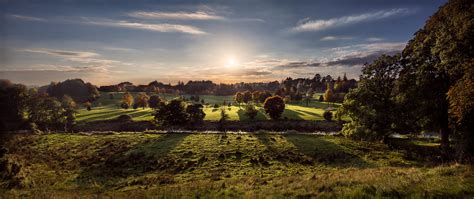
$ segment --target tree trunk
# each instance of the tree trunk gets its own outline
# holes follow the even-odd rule
[[[450,148],[449,143],[449,128],[445,127],[442,127],[440,130],[440,135],[441,139],[440,148],[444,151],[445,151]]]

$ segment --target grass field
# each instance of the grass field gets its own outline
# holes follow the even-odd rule
[[[8,160],[6,173],[0,180],[0,197],[69,198],[73,197],[90,198],[100,197],[153,198],[208,198],[237,197],[256,198],[277,197],[281,198],[336,197],[368,198],[373,197],[410,197],[414,198],[433,197],[463,197],[474,196],[474,175],[472,166],[459,164],[435,165],[418,158],[411,157],[403,150],[391,150],[385,145],[377,143],[358,142],[339,137],[293,134],[270,134],[266,133],[246,134],[167,134],[116,133],[91,135],[69,134],[26,135],[15,137],[3,145],[9,150],[3,159]],[[410,145],[415,145],[429,151],[436,151],[436,144],[423,145],[407,141]]]
[[[149,120],[153,119],[153,109],[149,108],[141,109],[143,108],[133,109],[121,109],[119,106],[123,93],[113,93],[115,98],[110,100],[109,93],[101,93],[101,97],[92,104],[92,110],[88,111],[82,107],[77,115],[77,122],[85,122],[110,119],[115,118],[122,114],[129,114],[133,119],[138,121],[143,120]],[[307,107],[305,102],[287,104],[282,117],[286,117],[290,119],[317,120],[323,120],[322,115],[325,109],[329,107],[328,103],[316,101],[320,94],[316,94]],[[244,120],[248,119],[244,113],[244,106],[239,107],[239,106],[234,105],[230,107],[225,106],[231,120]],[[205,100],[205,103],[209,103],[211,105],[217,104],[221,105],[224,101],[233,103],[233,96],[222,96],[200,95],[200,98]],[[220,110],[212,107],[205,107],[204,110],[206,114],[205,120],[220,120]],[[261,105],[256,108],[258,108],[259,112],[256,118],[262,120],[269,119],[265,113]],[[170,100],[178,96],[169,94],[160,94],[161,97],[167,100]],[[341,106],[338,104],[331,104],[330,107],[336,107]],[[183,95],[187,98],[191,97],[188,95]],[[134,95],[137,93],[131,93]]]

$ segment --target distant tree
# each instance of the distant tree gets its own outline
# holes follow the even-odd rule
[[[258,112],[258,111],[253,104],[247,104],[245,108],[245,114],[248,118],[252,120],[257,116]]]
[[[262,92],[259,94],[259,102],[263,104],[267,98],[271,97],[272,95],[270,92],[266,91]]]
[[[191,104],[186,107],[186,112],[189,116],[189,122],[192,124],[197,124],[202,123],[205,116],[206,115],[202,109],[203,109],[203,106],[200,104]]]
[[[82,105],[89,111],[91,111],[92,107],[92,106],[91,102],[87,102],[89,101],[86,102]]]
[[[307,92],[306,93],[306,97],[305,95],[306,101],[306,106],[310,105],[309,104],[309,103],[313,97],[314,93],[312,88],[309,88]]]
[[[323,114],[324,119],[327,121],[331,121],[333,116],[332,112],[330,111],[325,111]]]
[[[249,91],[245,91],[243,94],[243,99],[242,99],[244,103],[249,103],[252,99],[252,93]]]
[[[205,103],[204,99],[201,99],[201,104],[205,104]]]
[[[128,103],[122,102],[120,105],[120,107],[124,109],[128,109],[130,107]]]
[[[184,124],[188,123],[189,115],[186,111],[185,105],[183,101],[179,99],[174,99],[165,104],[161,105],[155,112],[154,117],[157,122],[164,125],[177,125]]]
[[[261,92],[259,91],[255,91],[253,92],[252,93],[252,101],[256,104],[258,104],[260,99],[260,96]]]
[[[122,104],[126,104],[128,108],[129,107],[133,104],[133,97],[129,92],[125,92],[122,97]]]
[[[223,100],[222,106],[226,106],[227,104],[226,100]]]
[[[323,95],[320,95],[318,100],[319,102],[323,102],[324,100],[324,99]]]
[[[334,95],[333,90],[330,85],[329,83],[327,87],[327,88],[324,94],[324,101],[327,102],[333,102],[334,98]]]
[[[225,108],[221,108],[220,111],[220,117],[219,122],[222,123],[226,122],[229,118],[229,114],[228,116],[226,109]]]
[[[240,105],[243,101],[243,94],[241,92],[237,92],[234,97],[235,100],[238,104],[240,108]]]
[[[114,98],[114,94],[112,93],[109,94],[109,99],[113,100]]]
[[[280,96],[272,96],[274,97],[267,98],[265,102],[264,103],[264,107],[265,111],[272,119],[277,120],[280,118],[285,108],[285,104],[283,100]]]
[[[161,100],[161,98],[157,95],[153,95],[149,97],[148,103],[149,107],[155,109],[159,107]]]
[[[138,107],[142,107],[144,109],[148,106],[148,102],[150,98],[146,93],[141,93],[143,92],[139,93],[138,93],[135,98],[135,103]]]
[[[46,91],[49,95],[58,99],[61,99],[64,95],[68,95],[76,101],[76,102],[83,103],[87,101],[92,102],[99,98],[100,94],[98,90],[95,86],[90,83],[86,83],[80,79],[70,79],[63,82],[54,83],[54,82],[49,85]]]

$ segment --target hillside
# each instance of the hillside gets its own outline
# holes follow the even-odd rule
[[[132,198],[155,197],[187,198],[206,197],[270,197],[274,196],[295,197],[440,197],[459,197],[474,196],[474,174],[472,166],[456,164],[435,164],[438,143],[420,142],[405,140],[401,146],[395,141],[389,145],[365,142],[358,142],[339,137],[302,134],[275,134],[262,132],[253,134],[172,134],[122,133],[78,134],[16,135],[4,145],[8,151],[4,157],[3,165],[6,172],[0,182],[0,194],[7,197],[42,197],[47,198],[117,196]]]

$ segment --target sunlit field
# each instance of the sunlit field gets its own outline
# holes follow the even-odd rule
[[[420,157],[434,152],[438,144],[427,141],[417,142],[402,142],[405,148],[414,147],[416,151],[397,150],[380,143],[360,142],[338,137],[294,134],[275,134],[264,132],[252,134],[199,134],[147,134],[143,133],[85,134],[61,134],[18,136],[6,144],[11,151],[6,157],[13,168],[18,166],[23,177],[14,179],[4,178],[0,183],[18,186],[27,189],[6,190],[0,189],[3,196],[42,197],[115,197],[119,196],[131,198],[154,197],[179,197],[194,198],[203,196],[208,197],[316,197],[456,197],[474,194],[474,178],[472,166],[454,164],[434,165],[429,161]],[[395,142],[392,147],[398,146]]]
[[[113,93],[114,98],[110,99],[109,94],[111,93],[101,92],[101,97],[92,104],[92,110],[88,112],[85,108],[81,108],[78,112],[77,117],[77,122],[86,122],[112,119],[116,118],[120,115],[125,114],[130,116],[137,121],[152,120],[153,116],[154,110],[150,108],[139,108],[135,109],[131,108],[127,109],[119,108],[123,93]],[[318,102],[320,93],[314,95],[312,100],[307,104],[305,100],[295,103],[286,104],[285,110],[282,116],[283,119],[308,120],[325,120],[322,116],[325,109],[331,109],[335,114],[335,109],[341,105],[337,103]],[[200,99],[204,99],[204,103],[207,104],[203,109],[206,115],[205,120],[220,120],[220,108],[214,108],[214,105],[217,104],[225,109],[229,115],[229,120],[248,120],[244,110],[245,104],[239,106],[234,103],[233,96],[223,96],[199,95]],[[259,112],[256,117],[257,120],[269,120],[270,118],[266,115],[262,104],[258,104],[257,108]],[[167,94],[157,94],[163,99],[170,100],[178,97],[177,95]],[[230,102],[234,105],[229,106],[227,105],[223,106],[224,100],[226,104]],[[182,95],[187,98],[190,98],[190,95]],[[132,93],[132,95],[136,95],[138,93]]]

